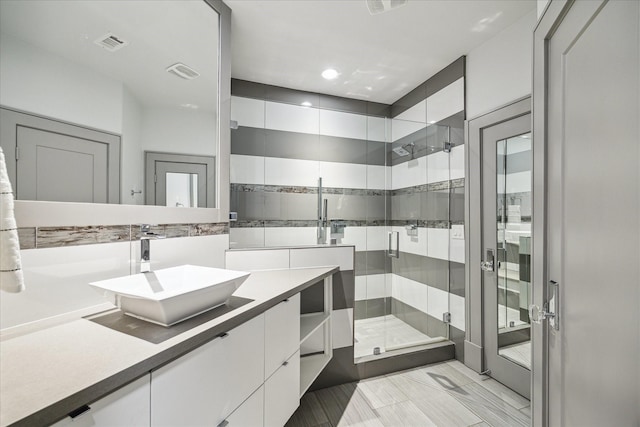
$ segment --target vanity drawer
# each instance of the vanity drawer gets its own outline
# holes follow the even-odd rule
[[[219,427],[262,427],[264,423],[264,387],[262,386],[256,391],[238,408],[227,418],[217,426]]]
[[[299,350],[300,336],[300,294],[296,294],[265,312],[265,380],[271,376],[292,354]]]
[[[264,315],[260,315],[180,358],[156,370],[151,373],[151,426],[200,425],[218,425],[228,416],[263,383],[264,371]]]
[[[264,389],[264,427],[282,427],[294,413],[300,404],[300,352],[296,351],[286,362],[281,363],[281,365],[271,377],[265,382]]]

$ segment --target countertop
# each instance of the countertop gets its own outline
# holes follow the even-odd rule
[[[86,319],[79,319],[5,340],[0,343],[0,425],[33,426],[54,423],[82,405],[91,403],[155,369],[171,361],[260,314],[287,298],[338,271],[338,267],[323,267],[264,271],[254,272],[232,295],[255,300],[228,313],[193,328],[159,344],[154,344],[111,329]]]

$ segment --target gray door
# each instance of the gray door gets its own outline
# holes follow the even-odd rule
[[[215,157],[153,152],[145,152],[146,204],[177,207],[215,207]]]
[[[543,321],[534,336],[546,337],[547,348],[534,349],[534,358],[540,358],[540,369],[535,369],[533,412],[535,425],[568,426],[640,426],[640,333],[638,320],[640,284],[639,133],[639,49],[640,3],[636,1],[577,1],[573,3],[555,2],[549,6],[535,33],[534,116],[534,139],[536,147],[541,147],[535,159],[535,191],[546,188],[546,197],[536,196],[535,204],[546,216],[542,228],[534,227],[534,237],[547,238],[544,253],[534,248],[534,285],[539,291],[534,299],[537,304],[549,303],[548,310],[556,316]],[[543,285],[553,283],[558,286],[548,286],[545,295]]]
[[[530,327],[528,314],[529,288],[529,267],[531,239],[531,113],[526,113],[485,128],[481,132],[482,226],[482,251],[484,255],[484,263],[482,267],[484,343],[484,366],[490,376],[526,397],[530,398],[531,358]],[[521,103],[528,105],[528,100]]]
[[[103,203],[119,203],[119,165],[120,137],[113,135],[45,118],[3,108],[0,112],[2,147],[6,154],[7,167],[17,200],[28,200]]]

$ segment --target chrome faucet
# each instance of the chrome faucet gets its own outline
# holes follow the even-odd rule
[[[141,244],[141,255],[140,272],[143,273],[151,272],[150,249],[150,240],[155,239],[162,239],[166,237],[165,235],[162,235],[151,232],[151,225],[147,224],[142,224],[140,228],[141,234],[140,240]]]

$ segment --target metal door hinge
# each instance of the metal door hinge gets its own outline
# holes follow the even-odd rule
[[[19,160],[20,154],[20,150],[18,146],[16,146],[15,151],[15,159],[16,161]]]
[[[447,312],[443,313],[443,322],[446,324],[450,324],[451,322],[451,314],[450,312]]]
[[[154,174],[154,183],[157,183],[157,174]]]

